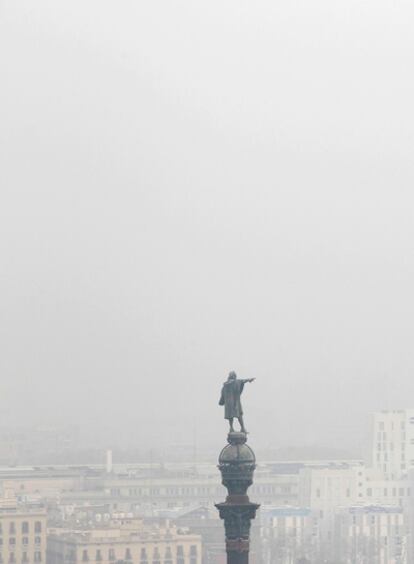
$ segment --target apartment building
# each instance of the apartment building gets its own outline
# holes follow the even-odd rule
[[[46,562],[46,513],[44,509],[37,507],[22,506],[11,500],[0,500],[0,564],[28,564]]]
[[[318,534],[318,518],[309,508],[295,507],[274,507],[262,509],[261,518],[262,558],[264,564],[284,564],[290,562],[297,562],[303,559],[312,559],[316,554],[316,550]]]
[[[398,480],[407,476],[409,470],[414,468],[414,409],[380,411],[373,414],[372,433],[371,456],[370,464],[372,468],[382,475],[386,480]]]
[[[335,527],[335,552],[342,555],[343,561],[349,564],[360,562],[368,562],[372,564],[405,564],[409,562],[407,555],[407,530],[402,508],[389,506],[362,506],[337,509]]]
[[[199,535],[188,533],[166,523],[164,527],[147,525],[141,519],[131,518],[123,518],[119,520],[113,520],[106,526],[95,527],[86,529],[61,529],[57,528],[49,530],[47,549],[47,558],[48,564],[77,563],[95,562],[101,564],[110,564],[121,561],[126,564],[201,564],[202,552],[201,539]]]

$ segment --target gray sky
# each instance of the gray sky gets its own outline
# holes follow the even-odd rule
[[[0,0],[0,400],[1,424],[76,423],[138,443],[190,441],[196,425],[199,441],[223,442],[226,427],[217,404],[220,386],[230,368],[244,377],[258,377],[243,398],[253,442],[265,444],[357,443],[366,432],[370,410],[414,406],[414,221],[413,4],[410,0],[218,1]]]

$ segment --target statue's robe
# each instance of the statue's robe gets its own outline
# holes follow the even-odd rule
[[[223,385],[220,398],[219,405],[225,405],[225,411],[224,418],[227,419],[242,417],[243,413],[240,398],[242,392],[244,387],[245,381],[239,379],[235,379],[226,381]]]

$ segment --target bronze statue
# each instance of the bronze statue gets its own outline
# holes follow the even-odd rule
[[[230,428],[230,432],[234,432],[233,422],[234,418],[238,419],[242,433],[247,433],[244,425],[243,412],[240,399],[245,383],[253,382],[256,378],[244,379],[237,379],[237,376],[235,372],[230,372],[227,380],[223,385],[219,402],[219,405],[224,405],[225,409],[224,418],[229,420]]]

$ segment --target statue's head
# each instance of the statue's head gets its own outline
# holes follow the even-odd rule
[[[229,373],[228,380],[235,380],[237,377],[236,373],[233,371],[232,371]]]

